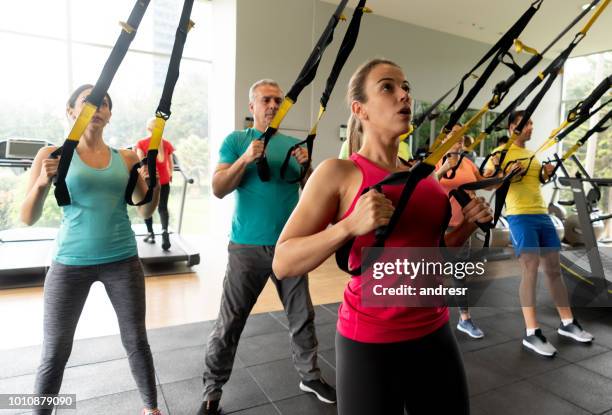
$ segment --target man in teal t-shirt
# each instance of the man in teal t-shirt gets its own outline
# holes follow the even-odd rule
[[[288,318],[294,364],[301,378],[299,387],[302,391],[314,393],[322,402],[334,403],[336,399],[335,390],[323,381],[317,362],[317,341],[314,324],[314,311],[308,288],[308,280],[306,275],[299,278],[279,280],[272,273],[272,263],[276,242],[287,220],[297,204],[299,195],[299,184],[290,184],[280,178],[280,169],[287,151],[300,140],[279,133],[275,134],[268,143],[266,155],[271,172],[271,180],[263,183],[258,176],[255,162],[263,153],[263,142],[259,139],[274,117],[283,99],[283,93],[276,82],[264,79],[254,83],[249,92],[249,110],[253,114],[254,126],[242,131],[235,131],[225,138],[219,151],[220,159],[213,177],[213,192],[219,199],[235,191],[235,207],[228,251],[228,262],[224,281],[220,312],[208,341],[203,378],[204,384],[204,400],[197,415],[219,414],[219,402],[224,384],[229,380],[240,336],[249,315],[268,279],[273,280]],[[289,166],[288,177],[299,177],[300,164],[308,160],[307,150],[301,147],[293,151]]]

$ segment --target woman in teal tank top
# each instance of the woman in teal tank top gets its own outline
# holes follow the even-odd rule
[[[114,150],[104,142],[103,131],[111,116],[112,102],[108,93],[81,138],[72,159],[66,180],[72,203],[62,208],[63,215],[52,264],[45,278],[44,295],[44,337],[42,359],[37,372],[34,394],[59,394],[64,370],[71,351],[74,333],[91,285],[98,280],[103,283],[118,317],[122,342],[127,352],[130,367],[145,407],[142,413],[158,415],[154,366],[145,328],[145,303],[144,276],[138,256],[136,241],[127,212],[124,196],[131,167],[140,161],[132,150]],[[57,172],[59,160],[48,158],[57,147],[47,147],[40,150],[33,162],[25,199],[20,211],[21,219],[26,225],[32,225],[40,218],[52,178]],[[92,90],[92,85],[83,85],[75,90],[67,102],[67,117],[74,123]],[[137,208],[143,218],[152,216],[159,199],[159,185],[151,202]],[[142,199],[146,192],[146,170],[142,168],[134,198]],[[51,414],[52,408],[34,410],[34,414]]]

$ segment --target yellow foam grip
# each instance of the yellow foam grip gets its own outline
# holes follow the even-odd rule
[[[594,14],[593,15],[585,25],[580,32],[582,35],[586,35],[588,31],[608,5],[610,2],[610,0],[604,0],[598,7]]]
[[[483,131],[482,131],[474,141],[467,149],[468,152],[472,152],[480,143],[483,140],[487,137],[487,133]]]
[[[560,132],[570,124],[570,122],[566,119],[561,125],[552,131],[547,140],[543,142],[541,146],[535,151],[536,154],[542,151],[544,151],[550,148],[555,144],[558,142],[555,138]]]
[[[317,120],[312,127],[310,131],[309,135],[317,134],[318,124],[322,117],[325,112],[326,108],[321,105],[320,106],[320,107],[318,115]]]
[[[156,117],[155,120],[152,131],[152,133],[148,149],[151,150],[158,150],[161,142],[166,121],[160,117]]]
[[[290,109],[294,105],[294,101],[287,97],[286,96],[282,103],[275,116],[270,124],[270,127],[277,129],[279,128],[280,124]]]
[[[93,116],[97,110],[96,106],[88,102],[86,102],[70,132],[69,133],[67,139],[73,141],[79,141],[85,130],[89,124]]]
[[[569,148],[563,156],[562,159],[564,161],[568,159],[580,148],[581,144],[580,142],[576,142],[570,149]]]
[[[414,129],[414,125],[412,124],[410,124],[407,132],[399,136],[400,141],[404,141],[413,133]]]
[[[447,135],[449,133],[445,130],[442,130],[435,139],[432,145],[430,146],[429,151],[432,152],[439,146]]]
[[[364,6],[362,9],[363,13],[373,13],[373,10],[371,8],[367,7]]]
[[[517,53],[521,53],[523,51],[535,55],[539,55],[539,52],[534,48],[530,47],[526,45],[518,39],[514,39],[514,43],[515,49]]]
[[[488,103],[483,107],[471,119],[466,122],[462,128],[454,133],[442,144],[435,149],[424,161],[427,164],[434,166],[450,149],[454,145],[465,135],[468,130],[482,118],[482,116],[488,112],[489,108]]]

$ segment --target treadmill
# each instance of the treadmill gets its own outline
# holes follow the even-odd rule
[[[561,163],[561,168],[567,177],[559,177],[559,184],[571,188],[574,198],[574,203],[578,216],[584,245],[575,249],[564,250],[560,251],[560,262],[562,271],[570,293],[571,305],[608,307],[612,305],[612,248],[599,245],[592,226],[594,222],[612,219],[612,214],[600,215],[597,209],[597,204],[601,196],[600,187],[612,187],[612,179],[600,178],[591,178],[577,158],[572,156],[579,170],[575,177],[571,177]],[[593,190],[589,194],[585,193],[585,184],[589,184]]]
[[[169,231],[171,246],[168,251],[162,251],[160,243],[150,244],[143,241],[144,237],[148,234],[144,224],[132,225],[137,241],[139,256],[144,267],[146,275],[153,275],[161,273],[176,273],[185,267],[189,268],[200,263],[200,253],[195,249],[182,238],[180,234],[182,227],[184,209],[188,185],[194,183],[193,178],[188,177],[181,167],[176,155],[172,154],[174,165],[174,171],[180,173],[183,179],[183,184],[179,214],[178,219],[178,227],[177,232]],[[158,240],[161,239],[161,227],[154,225],[154,232]]]
[[[40,285],[50,265],[57,232],[56,228],[27,227],[0,231],[0,286],[7,288]],[[163,251],[160,244],[146,244],[142,240],[147,231],[144,225],[132,225],[137,239],[138,251],[146,276],[155,275],[192,272],[189,268],[200,263],[200,254],[180,236],[186,196],[187,186],[193,183],[193,179],[188,177],[182,169],[174,154],[174,171],[179,172],[183,178],[183,188],[178,221],[178,232],[170,231],[171,247],[169,251]],[[24,139],[0,139],[0,167],[26,170],[31,167],[32,161],[40,148],[51,145],[49,141]]]

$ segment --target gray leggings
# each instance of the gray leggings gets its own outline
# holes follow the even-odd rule
[[[36,377],[34,394],[59,394],[65,367],[71,352],[76,327],[91,286],[96,281],[102,282],[110,299],[118,318],[122,343],[127,353],[130,367],[146,408],[157,408],[157,401],[154,366],[145,328],[145,290],[143,270],[137,256],[120,261],[106,264],[87,266],[67,266],[54,261],[46,276],[44,287],[44,337],[41,361]],[[39,409],[33,414],[51,414],[51,409]]]

